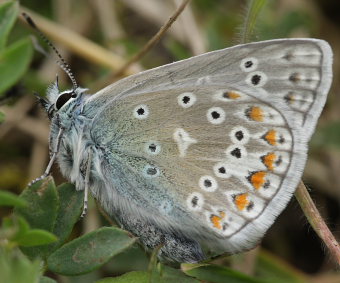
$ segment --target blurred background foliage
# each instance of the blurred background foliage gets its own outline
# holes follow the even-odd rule
[[[112,73],[147,42],[167,20],[181,0],[44,0],[21,0],[20,6],[29,9],[53,22],[55,26],[42,25],[41,27],[69,63],[79,84],[93,93],[112,81]],[[0,122],[0,189],[20,194],[29,181],[41,175],[48,161],[48,143],[49,121],[37,104],[33,91],[44,94],[48,85],[59,75],[61,89],[70,87],[70,83],[51,56],[46,57],[32,49],[47,48],[20,18],[15,23],[5,42],[0,42]],[[334,50],[334,80],[326,106],[322,114],[315,134],[312,139],[309,157],[303,179],[310,188],[312,196],[334,235],[339,239],[340,209],[340,107],[339,84],[340,26],[340,2],[336,0],[268,0],[261,12],[251,40],[255,41],[286,37],[313,37],[327,40]],[[259,247],[247,253],[220,259],[215,262],[241,271],[247,274],[271,278],[273,282],[340,282],[340,276],[334,263],[328,256],[315,232],[309,226],[294,197],[285,210],[269,230]],[[193,0],[177,21],[160,42],[126,72],[130,74],[212,50],[228,47],[241,42],[247,4],[247,0]],[[51,273],[47,274],[59,282],[92,282],[106,276],[116,276],[129,271],[148,270],[149,258],[138,245],[134,246],[107,263],[100,269],[81,276],[67,277]],[[87,216],[76,224],[71,236],[73,238],[108,224],[98,211],[93,200]],[[104,48],[99,50],[64,32],[75,32]],[[10,57],[17,60],[10,72],[2,68],[8,52],[14,52]],[[55,165],[53,172],[57,185],[64,181]],[[10,215],[12,209],[0,207],[0,218]],[[24,48],[26,54],[20,59],[16,55],[14,48]],[[30,262],[32,270],[37,270],[37,262]],[[92,55],[96,51],[103,59]],[[118,55],[111,58],[106,52]],[[3,16],[0,12],[0,23]]]

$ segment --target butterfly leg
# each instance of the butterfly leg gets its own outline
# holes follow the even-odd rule
[[[83,210],[81,216],[82,217],[84,217],[86,215],[88,206],[88,195],[90,179],[90,173],[92,162],[92,152],[90,149],[88,156],[86,171],[85,180],[84,198],[83,205]]]
[[[56,139],[56,143],[54,147],[53,148],[52,155],[45,171],[43,175],[35,179],[28,184],[28,186],[30,186],[41,180],[45,178],[50,174],[51,168],[56,158],[57,154],[59,150],[60,141],[61,141],[64,130],[63,128],[60,128]]]

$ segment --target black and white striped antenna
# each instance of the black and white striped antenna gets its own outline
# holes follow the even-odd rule
[[[40,30],[36,25],[30,16],[29,17],[26,13],[22,13],[23,16],[29,25],[36,30],[39,35],[48,45],[48,46],[52,48],[52,49],[58,57],[60,59],[56,61],[59,66],[63,69],[70,79],[73,85],[73,89],[79,88],[78,87],[78,85],[72,72],[70,67],[66,61],[64,59],[56,48]]]

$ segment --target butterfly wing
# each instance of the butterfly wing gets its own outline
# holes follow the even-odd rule
[[[288,202],[301,177],[307,154],[307,144],[323,107],[331,82],[332,51],[325,41],[306,39],[284,39],[242,45],[205,54],[135,75],[110,86],[89,98],[84,108],[85,113],[97,108],[91,131],[92,140],[103,150],[102,170],[108,192],[105,198],[100,197],[101,192],[94,192],[103,202],[108,211],[128,211],[130,215],[150,219],[165,231],[179,231],[188,237],[220,252],[235,252],[251,248],[262,236]]]
[[[278,39],[241,45],[211,52],[139,73],[121,80],[103,89],[92,96],[89,101],[97,106],[95,109],[99,109],[104,105],[117,97],[166,89],[173,89],[179,86],[208,85],[214,84],[222,86],[229,84],[235,84],[241,87],[247,82],[245,88],[249,87],[248,83],[254,75],[253,71],[263,68],[270,73],[271,78],[262,89],[263,80],[259,85],[254,85],[256,95],[264,99],[269,91],[275,91],[279,98],[277,102],[289,107],[296,112],[300,112],[301,125],[309,136],[313,133],[316,122],[323,108],[332,79],[332,64],[333,56],[332,51],[327,42],[317,39]],[[248,59],[255,59],[251,66],[247,67]],[[262,62],[262,67],[258,66],[257,56]],[[266,92],[260,90],[265,88]],[[295,94],[298,88],[299,93]],[[282,88],[281,92],[278,87]]]

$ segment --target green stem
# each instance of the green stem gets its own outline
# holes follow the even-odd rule
[[[254,31],[257,19],[264,5],[266,4],[267,0],[251,0],[247,8],[247,11],[243,28],[241,36],[241,43],[245,43],[249,42]]]

